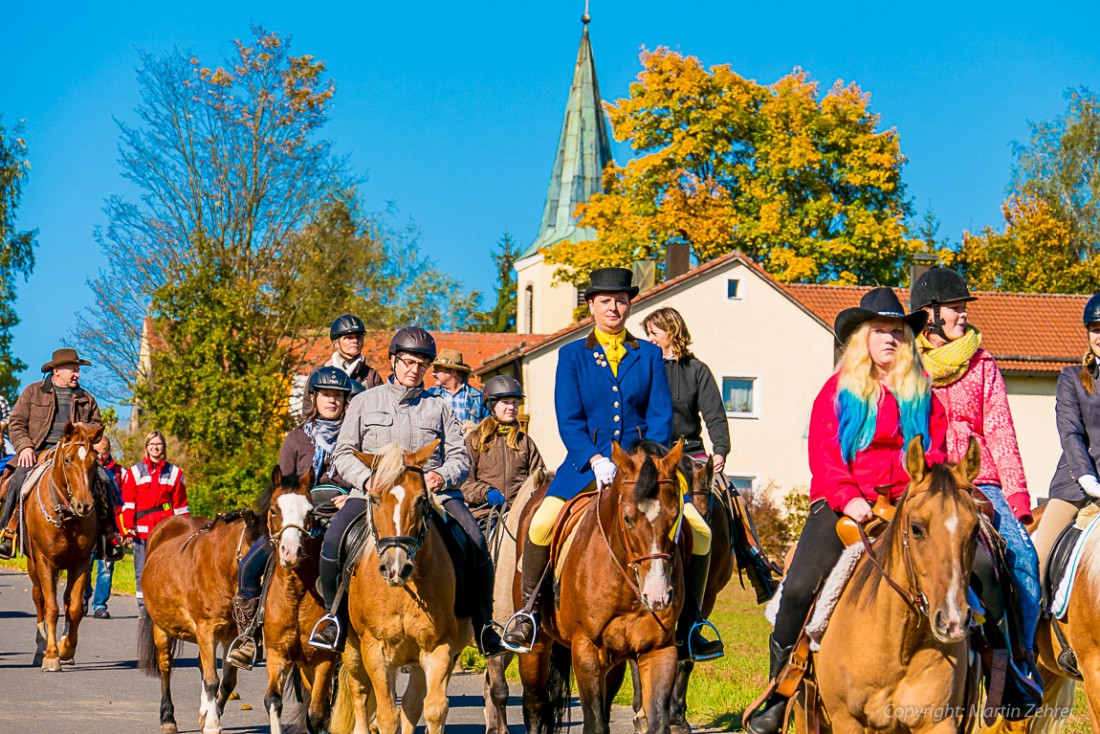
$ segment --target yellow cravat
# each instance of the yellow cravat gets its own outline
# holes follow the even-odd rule
[[[625,330],[621,331],[617,334],[605,334],[597,328],[594,331],[598,342],[603,348],[608,363],[614,375],[617,377],[617,372],[619,365],[626,354],[626,350],[624,343],[626,334]]]

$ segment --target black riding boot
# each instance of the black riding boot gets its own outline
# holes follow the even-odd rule
[[[788,698],[773,692],[758,711],[750,718],[745,727],[750,734],[778,734],[782,729]],[[785,667],[795,645],[783,646],[777,643],[773,636],[769,636],[769,651],[770,657],[769,680],[774,681]]]
[[[318,580],[317,584],[318,590],[324,602],[327,614],[336,618],[340,617],[340,610],[333,609],[337,592],[339,587],[340,567],[339,562],[328,559],[321,553],[319,560]],[[310,645],[324,649],[330,649],[337,648],[345,635],[341,634],[343,625],[329,623],[312,634],[309,640]]]
[[[521,560],[521,599],[525,605],[536,606],[530,601],[539,593],[539,586],[548,565],[550,556],[550,546],[539,546],[528,540],[524,545]],[[504,637],[504,643],[512,648],[527,649],[534,643],[535,633],[535,625],[530,617],[518,610],[510,622],[508,630]]]
[[[14,556],[16,529],[13,525],[15,520],[15,511],[22,489],[22,485],[29,471],[27,467],[17,467],[10,481],[0,517],[0,559],[10,559]]]
[[[701,625],[705,622],[702,609],[709,572],[710,554],[702,556],[692,556],[686,568],[687,591],[683,608],[677,624],[676,639],[678,656],[680,660],[695,659],[711,659],[724,655],[724,645],[720,639],[711,641],[703,637]]]
[[[486,658],[502,654],[508,651],[503,645],[499,634],[493,624],[494,568],[491,557],[478,552],[476,565],[474,569],[477,597],[474,601],[471,620],[474,630],[476,642],[479,650]]]

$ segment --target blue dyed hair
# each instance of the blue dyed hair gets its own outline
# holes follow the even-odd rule
[[[837,394],[836,409],[838,420],[838,436],[842,457],[850,465],[858,452],[868,447],[874,436],[877,419],[878,403],[881,393],[865,400],[846,389],[840,389]],[[899,405],[901,431],[906,445],[916,436],[923,435],[924,450],[928,451],[931,445],[929,425],[931,404],[931,392],[927,391],[909,400],[896,399]]]

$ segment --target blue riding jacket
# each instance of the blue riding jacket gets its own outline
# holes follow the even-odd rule
[[[638,340],[628,333],[625,340],[626,353],[618,367],[618,375],[613,374],[603,349],[592,332],[587,338],[567,344],[559,352],[555,385],[555,402],[559,433],[567,451],[566,459],[558,469],[547,495],[567,499],[576,496],[595,480],[589,461],[597,453],[610,458],[613,439],[628,448],[638,439],[648,439],[667,445],[671,439],[672,419],[672,401],[661,350],[651,343]]]

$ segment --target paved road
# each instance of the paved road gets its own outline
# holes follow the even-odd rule
[[[145,676],[136,669],[134,653],[137,631],[137,611],[134,597],[116,595],[110,601],[111,620],[84,619],[81,626],[75,665],[58,674],[44,674],[31,665],[34,648],[35,613],[27,575],[0,567],[0,734],[129,734],[133,732],[159,733],[159,680]],[[228,702],[222,722],[226,732],[253,734],[269,730],[262,700],[266,674],[259,667],[248,673],[241,672],[237,689],[241,699]],[[451,706],[447,730],[449,734],[472,734],[483,731],[482,676],[462,673],[451,678]],[[197,732],[199,685],[196,645],[184,644],[176,663],[178,671],[173,677],[174,700],[180,732]],[[509,716],[513,732],[522,732],[521,715],[518,705],[518,684],[514,684]],[[628,710],[618,709],[613,716],[613,733],[621,734],[632,732]],[[574,708],[572,721],[580,722],[579,710]]]

